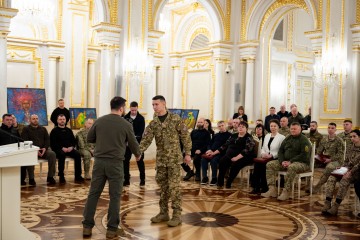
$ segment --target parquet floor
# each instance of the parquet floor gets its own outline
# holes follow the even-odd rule
[[[320,214],[324,196],[318,194],[311,197],[305,196],[299,199],[280,202],[274,199],[265,199],[255,195],[249,195],[245,183],[233,184],[233,189],[218,190],[214,187],[202,186],[194,182],[182,182],[183,202],[182,225],[174,228],[167,227],[166,223],[152,224],[149,219],[158,213],[159,189],[154,180],[155,172],[151,166],[147,166],[146,188],[140,188],[137,168],[131,170],[131,185],[123,193],[121,201],[121,226],[128,235],[127,239],[161,239],[196,240],[275,239],[360,239],[360,220],[354,216],[354,193],[351,189],[350,197],[342,203],[338,217],[326,217]],[[82,239],[82,213],[90,183],[88,180],[85,184],[77,184],[73,182],[73,175],[70,169],[66,185],[47,187],[45,173],[42,179],[36,177],[37,187],[31,187],[25,186],[21,188],[21,195],[22,199],[21,214],[22,223],[36,235],[37,239],[72,240]],[[108,202],[108,191],[107,186],[99,201],[96,216],[96,222],[91,239],[105,239],[107,206]]]

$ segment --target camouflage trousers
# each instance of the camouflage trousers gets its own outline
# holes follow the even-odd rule
[[[291,190],[294,179],[297,174],[300,173],[308,171],[310,168],[308,164],[297,162],[292,163],[286,168],[282,167],[282,166],[278,160],[275,160],[268,162],[266,166],[266,176],[267,182],[269,186],[274,186],[278,176],[278,172],[287,170],[287,173],[285,177],[285,184],[284,188],[289,191]]]
[[[175,166],[171,167],[158,166],[157,169],[155,178],[157,183],[160,187],[160,199],[159,203],[160,207],[160,213],[168,213],[168,203],[171,199],[171,206],[175,214],[181,215],[182,207],[181,209],[182,200],[180,188],[180,177],[181,179],[180,170],[180,165]]]
[[[340,163],[338,161],[334,161],[327,164],[318,183],[317,184],[318,187],[320,187],[325,183],[326,183],[331,174],[331,172],[337,168],[338,167],[340,167]]]
[[[84,168],[85,175],[88,174],[89,174],[90,168],[90,161],[92,156],[89,150],[79,150],[80,154],[83,158]]]
[[[346,178],[346,177],[339,178],[331,175],[326,183],[326,197],[332,199],[334,195],[334,193],[335,187],[337,182],[339,182],[339,188],[336,197],[336,199],[344,199],[348,190],[350,186],[350,184],[354,183],[356,180],[356,176],[352,175],[351,176]]]

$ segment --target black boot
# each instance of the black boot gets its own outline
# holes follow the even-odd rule
[[[186,175],[183,179],[184,181],[188,181],[189,179],[195,175],[193,171],[194,170],[189,170],[191,171],[188,171]]]

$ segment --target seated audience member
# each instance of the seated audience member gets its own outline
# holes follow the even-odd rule
[[[57,118],[57,126],[51,131],[50,136],[50,142],[51,148],[56,154],[58,161],[58,170],[59,182],[64,185],[66,182],[64,175],[64,170],[65,160],[66,156],[72,157],[74,159],[75,177],[75,182],[85,182],[81,175],[82,174],[81,165],[81,157],[79,152],[75,148],[76,142],[75,137],[71,129],[66,127],[66,119],[65,115],[61,114]]]
[[[46,159],[48,162],[48,167],[47,182],[50,186],[56,184],[54,177],[55,173],[56,161],[56,155],[53,151],[49,149],[50,145],[50,140],[49,135],[45,127],[39,125],[39,117],[35,114],[30,115],[30,125],[24,127],[21,137],[26,141],[32,141],[35,146],[39,147],[38,156],[39,159]],[[29,184],[35,186],[36,184],[34,180],[34,166],[28,166],[24,167],[21,167],[21,184],[25,186],[26,171],[28,172],[29,178]]]
[[[60,114],[64,115],[66,119],[65,125],[65,127],[70,119],[70,112],[65,106],[65,104],[64,99],[59,99],[58,102],[58,107],[55,109],[53,111],[51,115],[50,119],[54,124],[54,126],[56,126],[58,125],[57,121]]]
[[[2,117],[2,122],[0,134],[0,146],[19,142],[18,136],[19,137],[20,136],[17,130],[13,126],[13,119],[11,114],[4,114]]]
[[[349,149],[346,153],[345,160],[342,166],[347,168],[349,170],[342,176],[330,176],[326,183],[326,198],[324,202],[324,206],[322,209],[323,214],[337,215],[339,207],[342,201],[345,197],[348,190],[351,184],[359,181],[360,171],[360,131],[359,129],[351,131],[350,135],[352,143]],[[332,204],[332,199],[334,195],[335,191],[335,186],[338,181],[339,183],[339,187],[336,194],[336,200]]]
[[[235,113],[234,112],[233,119],[237,118],[241,120],[239,121],[243,121],[247,122],[248,121],[247,116],[244,111],[244,107],[243,106],[239,106],[238,111],[239,112]]]
[[[259,124],[263,125],[263,121],[261,119],[257,119],[255,123],[255,126],[259,125]],[[255,132],[255,128],[252,130],[251,129],[250,135],[252,135],[252,136],[256,134]],[[265,129],[264,131],[265,135],[268,133]]]
[[[12,115],[13,124],[13,128],[18,131],[18,132],[20,136],[22,132],[24,127],[26,126],[24,124],[20,124],[18,123],[16,118],[15,115],[12,114],[11,117]]]
[[[360,179],[358,179],[354,184],[354,186],[356,194],[360,201]],[[358,212],[357,214],[357,218],[358,216],[360,219],[360,212]]]
[[[274,160],[267,163],[266,170],[266,175],[269,191],[260,195],[264,197],[277,197],[277,191],[275,187],[275,183],[278,175],[278,171],[282,171],[287,170],[287,174],[285,177],[285,186],[281,194],[278,198],[278,200],[287,200],[289,197],[289,191],[291,191],[292,184],[296,175],[296,174],[308,171],[310,168],[310,164],[311,144],[309,140],[301,133],[301,125],[297,122],[293,122],[290,127],[291,134],[283,140],[278,152],[278,160]]]
[[[232,119],[228,119],[227,126],[227,131],[229,131],[229,132],[233,130],[233,119],[231,118]]]
[[[304,118],[304,124],[306,124],[309,128],[311,121],[311,107],[309,107],[308,110],[308,116],[307,114]]]
[[[319,145],[321,140],[323,139],[323,135],[319,133],[317,129],[318,127],[317,123],[316,121],[312,121],[310,124],[310,129],[309,133],[306,133],[305,136],[309,139],[311,143],[316,143],[316,147],[317,149]],[[335,127],[336,129],[336,126]]]
[[[90,174],[90,165],[91,157],[94,156],[95,143],[90,143],[87,141],[87,137],[89,130],[92,126],[94,122],[94,120],[89,118],[90,119],[86,119],[84,126],[76,135],[77,145],[78,150],[81,156],[83,156],[84,168],[85,175],[84,173],[84,175],[86,180],[90,180],[91,179]]]
[[[281,105],[280,108],[280,110],[281,111],[277,112],[277,114],[281,120],[282,117],[288,117],[289,114],[287,110],[286,112],[286,108],[285,105]]]
[[[270,122],[270,133],[265,136],[264,142],[261,148],[261,158],[265,159],[264,163],[260,162],[254,162],[254,171],[252,177],[252,185],[253,189],[251,193],[252,194],[264,193],[268,191],[268,188],[266,178],[266,165],[269,160],[276,160],[278,157],[278,152],[282,142],[286,137],[278,132],[280,125],[279,121],[276,119],[271,119]]]
[[[227,131],[230,132],[232,134],[238,133],[238,127],[240,123],[240,119],[236,118],[237,119],[233,119],[233,128],[230,130]]]
[[[345,142],[346,142],[346,152],[352,145],[351,139],[350,137],[350,133],[352,130],[352,121],[350,120],[344,120],[343,124],[344,132],[343,132],[337,135]]]
[[[280,120],[280,126],[279,133],[285,136],[286,138],[289,134],[290,136],[290,128],[288,126],[288,118],[286,117],[282,117]]]
[[[219,161],[223,154],[221,154],[213,155],[213,152],[217,150],[219,148],[226,143],[226,142],[231,136],[232,135],[228,132],[226,130],[225,122],[223,121],[219,121],[217,125],[219,129],[219,132],[215,134],[213,138],[211,140],[208,146],[208,149],[205,154],[210,157],[206,158],[202,158],[201,160],[203,177],[201,183],[202,184],[207,184],[209,180],[207,174],[208,167],[208,163],[210,162],[212,173],[212,178],[209,186],[213,186],[217,184],[217,173]]]
[[[205,119],[204,126],[204,127],[208,132],[209,130],[209,132],[211,136],[211,138],[213,137],[215,133],[213,129],[212,128],[212,124],[210,120],[211,119]]]
[[[225,152],[224,156],[220,159],[219,166],[218,182],[217,184],[220,189],[224,186],[224,182],[225,174],[228,168],[230,168],[229,176],[226,183],[226,188],[231,188],[231,184],[238,174],[241,169],[246,166],[253,162],[254,153],[255,141],[247,131],[248,130],[248,126],[247,122],[243,121],[239,124],[238,130],[238,134],[233,134],[229,140],[217,150],[213,152],[213,156],[214,155]]]
[[[264,126],[266,131],[269,132],[270,132],[270,120],[275,119],[280,120],[280,117],[276,114],[276,110],[275,107],[270,107],[269,111],[269,115],[265,117],[265,124]]]
[[[316,154],[318,155],[314,158],[322,162],[318,162],[318,163],[326,166],[324,171],[323,171],[319,181],[313,188],[313,193],[317,193],[320,189],[322,185],[326,182],[331,174],[331,172],[342,165],[344,154],[344,144],[341,138],[336,135],[336,123],[329,123],[328,128],[328,136],[324,137],[321,141],[319,145],[316,149]]]
[[[255,134],[252,135],[253,139],[258,142],[259,142],[259,147],[261,148],[262,145],[264,141],[265,135],[265,130],[263,125],[262,124],[258,124],[257,126],[256,124],[255,130]]]
[[[293,116],[292,115],[292,110],[295,106],[297,109],[297,105],[295,104],[291,104],[290,106],[290,110],[288,116],[287,117]],[[298,114],[301,118],[305,118],[304,117],[299,111]]]
[[[304,124],[304,120],[302,116],[303,115],[300,115],[298,111],[296,106],[292,107],[291,111],[290,115],[291,114],[288,118],[288,123],[290,126],[293,122],[297,122],[301,124]]]
[[[189,166],[184,163],[181,165],[183,168],[187,173],[185,177],[182,179],[185,181],[189,180],[191,177],[195,175],[195,182],[196,181],[200,181],[201,175],[201,155],[205,153],[207,149],[207,147],[211,139],[210,133],[204,128],[204,124],[205,120],[204,118],[200,118],[197,123],[197,128],[192,131],[190,135],[192,143],[191,155],[193,159],[193,161],[195,168],[195,174],[194,174],[193,170],[191,170]]]

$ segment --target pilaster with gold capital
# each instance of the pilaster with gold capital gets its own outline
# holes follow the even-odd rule
[[[172,105],[175,108],[181,108],[182,106],[182,97],[181,93],[182,85],[181,78],[180,69],[182,58],[182,56],[177,53],[171,53],[170,55],[169,53],[171,67],[172,69],[173,94]]]
[[[312,50],[313,51],[315,55],[317,55],[321,56],[323,40],[323,35],[322,30],[313,30],[315,31],[311,31],[305,32],[305,35],[309,38],[311,42]]]
[[[355,127],[358,128],[360,127],[360,96],[359,92],[360,86],[360,24],[352,24],[350,29],[352,33],[352,38],[353,46],[352,44],[353,56],[353,62],[352,66],[355,66],[352,70],[353,87],[352,86],[353,95],[355,98],[353,102],[352,100],[352,111],[353,113],[352,120]]]
[[[99,50],[93,47],[89,47],[88,50],[87,54],[88,62],[88,87],[87,92],[88,100],[87,98],[88,107],[93,108],[95,108],[96,104],[95,100],[96,100],[97,89],[95,88],[97,87],[96,80],[96,75],[95,68],[96,62],[99,52]]]
[[[120,43],[121,33],[122,27],[119,25],[114,24],[110,23],[105,23],[103,22],[93,26],[93,28],[97,33],[98,41],[101,46],[106,46],[119,47]]]
[[[148,33],[148,37],[147,41],[148,49],[151,51],[153,51],[157,49],[158,45],[159,42],[161,37],[165,34],[165,32],[154,30],[149,30]]]
[[[11,17],[12,18],[17,14],[18,10],[9,8],[0,7],[0,102],[2,103],[6,103],[7,101],[7,36],[9,33],[9,29],[11,21]],[[7,108],[6,104],[0,104],[0,112],[3,113],[7,112]],[[5,6],[5,4],[2,5]]]

